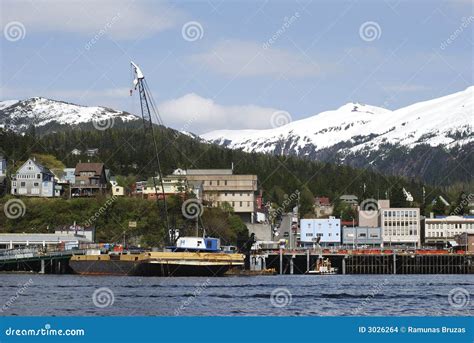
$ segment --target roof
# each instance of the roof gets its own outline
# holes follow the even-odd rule
[[[104,170],[104,164],[102,163],[78,163],[76,166],[76,174],[77,176],[80,172],[84,172],[91,171],[95,172],[95,175],[101,175],[103,170]]]
[[[187,169],[186,172],[187,175],[232,175],[233,173],[232,169]]]
[[[359,198],[355,195],[344,195],[340,196],[341,201],[342,200],[347,200],[345,199],[352,200],[356,200]]]
[[[41,173],[53,175],[53,173],[47,168],[33,158],[29,158],[19,169],[20,169],[30,161],[37,166]]]
[[[316,196],[315,201],[321,205],[330,205],[330,199],[327,197],[317,197]]]
[[[4,244],[5,242],[9,243],[10,241],[17,242],[24,242],[28,241],[30,243],[41,242],[45,241],[46,242],[76,242],[74,241],[83,242],[89,242],[91,241],[83,237],[71,235],[64,234],[40,233],[33,234],[25,233],[7,233],[5,234],[0,234],[0,242]]]

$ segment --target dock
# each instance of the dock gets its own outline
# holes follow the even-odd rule
[[[26,248],[20,249],[7,250],[0,253],[0,272],[34,272],[42,274],[66,274],[73,273],[69,265],[69,261],[72,255],[81,255],[85,254],[85,250],[76,250],[50,251],[45,252],[40,249],[32,248]]]
[[[355,250],[351,251],[329,252],[324,252],[312,250],[282,250],[278,251],[272,251],[266,252],[259,256],[265,256],[265,260],[264,265],[268,268],[273,268],[277,270],[277,274],[304,274],[313,269],[319,257],[328,258],[333,266],[337,268],[339,274],[474,274],[474,255],[462,253],[449,253],[445,251],[437,251],[429,252],[423,251],[415,252],[397,252],[392,250],[372,252]]]

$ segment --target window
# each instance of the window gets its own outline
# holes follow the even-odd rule
[[[242,201],[240,201],[240,207],[242,207]]]
[[[217,181],[217,185],[219,186],[220,185],[220,181],[218,179]]]
[[[41,174],[37,174],[37,179],[41,179]]]
[[[34,187],[39,187],[39,183],[38,182],[34,182]]]
[[[210,180],[209,183],[209,185],[212,185],[212,180]]]
[[[224,183],[224,185],[228,186],[227,185],[227,180],[225,180]]]
[[[20,182],[20,187],[25,187],[26,183],[24,182]]]

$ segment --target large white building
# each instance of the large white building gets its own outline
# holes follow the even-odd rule
[[[16,174],[13,177],[11,190],[11,194],[16,195],[43,197],[52,197],[60,195],[60,191],[56,186],[54,175],[50,170],[43,166],[34,159],[28,159],[18,170]]]
[[[424,237],[426,243],[442,243],[444,244],[449,241],[454,241],[455,236],[463,233],[474,234],[474,216],[438,216],[425,219],[425,233]]]
[[[323,245],[339,245],[341,241],[341,220],[333,217],[328,218],[330,219],[300,219],[300,241],[304,244],[310,243],[312,244],[318,242]]]
[[[231,206],[236,214],[240,216],[245,222],[255,222],[256,208],[257,175],[241,175],[233,174],[233,169],[188,169],[186,172],[186,178],[189,184],[198,184],[202,185],[202,199],[208,204],[215,207],[223,206],[225,203]]]
[[[420,208],[386,208],[384,209],[379,209],[380,213],[380,222],[382,229],[384,245],[387,246],[397,245],[420,246]]]

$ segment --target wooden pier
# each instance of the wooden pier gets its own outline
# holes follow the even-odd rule
[[[441,253],[398,253],[394,252],[386,253],[360,253],[356,252],[340,253],[319,253],[311,250],[301,251],[302,250],[294,251],[283,250],[268,252],[267,255],[266,264],[267,268],[275,268],[278,274],[304,274],[310,270],[314,269],[317,260],[321,255],[324,259],[328,258],[333,266],[338,268],[338,274],[474,274],[474,255],[470,254]]]

